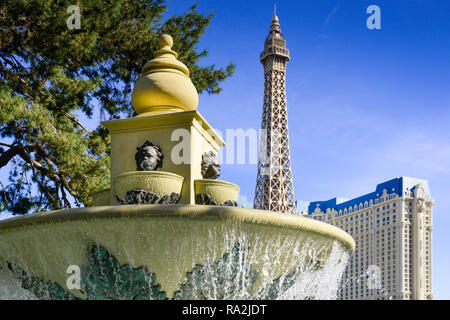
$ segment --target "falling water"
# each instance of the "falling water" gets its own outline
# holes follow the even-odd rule
[[[91,219],[34,225],[3,231],[0,236],[0,252],[9,254],[2,255],[0,265],[0,299],[208,299],[212,300],[259,299],[336,299],[341,277],[349,259],[349,250],[338,241],[299,230],[225,220],[168,219],[159,217],[150,219],[145,218]],[[67,266],[78,264],[81,270],[81,287],[79,291],[72,291],[66,288]]]

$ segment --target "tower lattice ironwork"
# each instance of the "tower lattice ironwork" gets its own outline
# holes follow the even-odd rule
[[[260,55],[260,60],[264,68],[264,94],[260,141],[258,168],[254,202],[254,208],[259,209],[287,213],[296,213],[296,208],[290,158],[286,93],[286,66],[290,58],[289,51],[286,47],[286,41],[281,32],[279,21],[275,11],[274,12],[269,34],[265,41],[264,48]]]

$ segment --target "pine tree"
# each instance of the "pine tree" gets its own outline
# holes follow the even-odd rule
[[[162,0],[88,0],[76,1],[80,11],[80,29],[69,29],[67,20],[72,13],[66,10],[75,1],[69,0],[9,0],[0,2],[0,167],[10,168],[9,177],[0,182],[0,210],[7,210],[15,214],[44,211],[92,204],[92,194],[109,187],[109,141],[107,130],[102,126],[90,131],[81,120],[101,114],[103,119],[135,116],[131,103],[131,91],[143,65],[152,58],[160,35],[168,32],[174,39],[174,49],[179,55],[178,59],[187,65],[191,72],[191,78],[199,93],[204,92],[215,94],[221,92],[220,83],[234,73],[233,63],[224,68],[217,68],[213,65],[204,67],[198,66],[198,60],[208,55],[206,50],[197,52],[196,45],[210,22],[213,15],[205,16],[197,12],[195,3],[184,15],[173,16],[163,21],[162,16],[167,9]]]

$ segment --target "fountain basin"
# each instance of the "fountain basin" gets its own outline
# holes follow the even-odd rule
[[[349,254],[355,247],[354,241],[347,233],[331,225],[303,217],[242,208],[200,205],[122,205],[62,210],[13,218],[0,222],[0,281],[10,284],[1,288],[0,297],[19,296],[22,289],[40,299],[71,298],[104,299],[259,299],[302,298],[313,295],[317,298],[333,298]],[[69,266],[78,266],[81,270],[81,289],[70,289],[67,282],[70,275],[67,271]]]
[[[93,195],[93,205],[96,206],[102,206],[109,205],[110,203],[110,189],[105,189],[107,190],[103,190],[94,194]]]
[[[160,171],[134,171],[121,174],[116,177],[114,182],[115,194],[121,200],[125,199],[127,192],[132,190],[139,189],[145,190],[156,194],[160,196],[171,195],[172,193],[181,194],[181,191],[184,178],[181,176],[170,172]]]
[[[214,201],[217,205],[221,205],[227,201],[237,201],[240,189],[238,186],[230,182],[212,179],[198,179],[194,181],[195,195],[202,194],[209,195],[212,201]]]

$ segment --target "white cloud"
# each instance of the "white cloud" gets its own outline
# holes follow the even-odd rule
[[[325,20],[323,26],[325,28],[327,27],[330,21],[332,16],[336,13],[339,7],[339,2],[332,10],[328,15]]]

